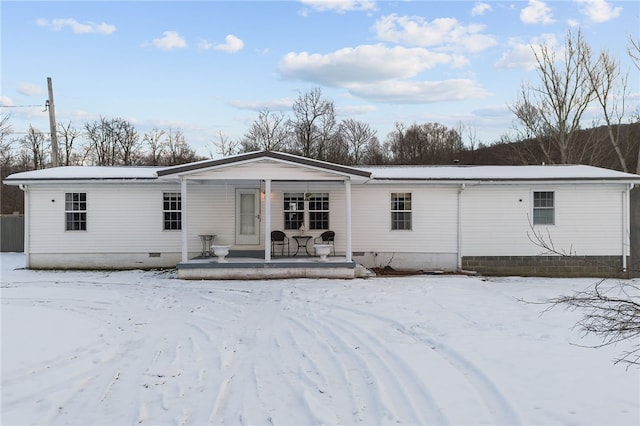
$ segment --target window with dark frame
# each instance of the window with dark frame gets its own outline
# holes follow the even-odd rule
[[[283,208],[284,212],[284,228],[288,230],[299,229],[304,223],[304,193],[284,193],[284,204]]]
[[[329,193],[311,193],[308,198],[309,200],[308,204],[309,216],[309,229],[314,230],[329,230]]]
[[[66,231],[86,231],[87,227],[87,198],[86,193],[75,193],[65,193],[65,227]]]
[[[163,230],[181,230],[181,193],[163,193]]]
[[[412,230],[412,200],[411,193],[391,193],[391,230]]]
[[[550,191],[537,191],[533,193],[533,225],[555,225],[555,209],[554,192]]]

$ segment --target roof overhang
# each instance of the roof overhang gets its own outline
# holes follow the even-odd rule
[[[371,173],[360,169],[278,152],[266,151],[260,151],[214,160],[208,160],[177,166],[173,166],[158,170],[157,175],[160,179],[175,178],[199,179],[208,180],[239,179],[268,179],[276,181],[319,180],[340,180],[357,179],[366,180],[370,178]]]

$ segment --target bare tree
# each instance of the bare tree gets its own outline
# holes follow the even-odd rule
[[[155,128],[143,135],[143,144],[147,146],[148,150],[146,163],[153,166],[160,165],[161,160],[164,155],[166,144],[165,136],[167,132]]]
[[[78,156],[74,151],[74,141],[82,134],[79,130],[73,127],[71,122],[64,124],[58,123],[59,149],[61,151],[59,154],[59,164],[67,166],[78,163],[76,162]]]
[[[213,142],[213,143],[217,150],[217,154],[226,157],[238,154],[240,151],[240,144],[222,133],[222,131],[219,131],[218,138],[218,142]],[[214,154],[210,152],[211,157],[214,157]]]
[[[607,50],[603,50],[600,54],[596,62],[587,67],[587,71],[592,90],[595,98],[601,109],[607,131],[608,138],[613,147],[621,167],[622,171],[627,172],[628,170],[625,157],[620,146],[619,136],[619,131],[624,115],[625,104],[624,103],[627,92],[627,75],[621,75],[619,62],[613,59]]]
[[[261,150],[268,151],[282,151],[286,149],[289,136],[288,122],[286,116],[282,113],[273,113],[267,109],[260,111],[257,119],[252,124],[241,143],[243,152],[248,152]]]
[[[12,164],[13,158],[13,152],[12,141],[9,139],[13,132],[12,127],[10,123],[10,116],[4,113],[0,113],[0,167],[5,168]]]
[[[539,81],[538,85],[523,85],[520,99],[510,107],[525,130],[524,135],[528,137],[536,137],[547,162],[554,163],[568,163],[573,161],[572,152],[583,114],[593,98],[593,89],[589,81],[588,68],[591,64],[590,58],[591,50],[579,31],[577,33],[567,32],[562,58],[558,58],[553,46],[542,44],[532,50],[535,56]]]
[[[333,101],[324,99],[320,88],[315,88],[307,92],[299,95],[298,99],[294,102],[293,109],[294,118],[289,123],[294,132],[297,144],[291,150],[307,158],[323,159],[324,155],[324,147],[329,140],[333,137],[336,130],[335,109]]]
[[[19,140],[22,148],[22,158],[23,166],[33,170],[42,169],[46,167],[47,150],[45,134],[39,130],[30,125],[27,134]]]
[[[116,118],[108,119],[104,117],[99,117],[101,119],[85,123],[85,129],[89,144],[89,150],[93,156],[97,165],[105,165],[109,166],[118,165],[130,165],[135,163],[138,159],[140,147],[139,136],[132,123],[120,118]]]
[[[348,150],[349,159],[351,164],[355,165],[362,164],[363,159],[370,145],[376,138],[376,131],[371,128],[369,124],[351,119],[345,119],[340,124],[340,132]]]
[[[175,165],[187,163],[196,160],[197,158],[195,151],[190,147],[186,141],[184,136],[180,130],[174,130],[170,128],[166,134],[166,149],[164,161],[164,164],[169,165]]]
[[[118,149],[119,163],[125,165],[134,165],[140,160],[140,152],[141,146],[138,133],[135,129],[134,125],[130,122],[121,118],[115,118],[111,120],[112,134],[116,145]]]
[[[584,290],[546,300],[542,303],[548,306],[547,311],[553,308],[560,307],[575,311],[581,311],[582,317],[575,325],[586,335],[590,334],[601,338],[601,343],[592,347],[601,347],[618,344],[626,344],[630,345],[628,349],[624,349],[620,357],[614,359],[614,364],[622,363],[628,366],[640,366],[640,287],[632,281],[622,281],[603,278]],[[572,250],[565,251],[556,247],[549,234],[545,235],[540,232],[536,232],[531,224],[532,232],[528,234],[530,240],[548,254],[572,258],[585,263],[590,260],[578,258]],[[612,276],[618,275],[622,272],[612,267]]]

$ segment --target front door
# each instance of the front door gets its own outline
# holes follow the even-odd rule
[[[236,244],[241,245],[258,245],[260,242],[260,218],[259,189],[236,189],[236,227],[235,231],[236,239]]]

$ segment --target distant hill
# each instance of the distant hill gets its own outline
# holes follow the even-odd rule
[[[538,164],[548,162],[537,139],[529,139],[521,141],[495,144],[466,151],[460,154],[459,163],[464,164],[489,165],[505,165]],[[607,126],[602,126],[579,131],[578,144],[570,151],[571,162],[577,164],[585,164],[617,170],[622,170],[621,164],[609,139]],[[619,144],[627,165],[627,171],[635,173],[637,167],[640,148],[640,122],[615,126],[613,132],[618,135]],[[552,163],[559,163],[559,156],[556,150],[551,150]]]

